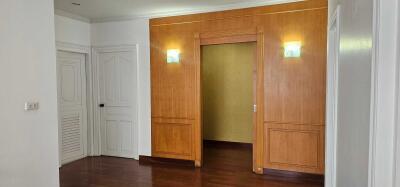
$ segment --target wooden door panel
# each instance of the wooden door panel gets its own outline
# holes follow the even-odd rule
[[[270,163],[277,163],[290,164],[309,167],[310,166],[317,167],[318,160],[317,156],[318,146],[318,132],[308,131],[290,131],[279,129],[269,129],[269,139],[268,143],[270,144]]]
[[[265,100],[264,121],[269,122],[311,124],[316,124],[323,125],[325,122],[325,95],[326,89],[325,85],[326,79],[326,20],[327,14],[325,9],[309,11],[294,12],[264,16],[259,20],[264,24],[265,32],[265,69],[264,73],[265,91],[264,96]],[[285,58],[283,54],[283,43],[292,41],[301,41],[301,58]]]
[[[264,164],[269,168],[274,169],[280,169],[316,173],[323,173],[324,151],[324,126],[316,125],[281,124],[265,123],[266,144],[264,148],[266,159]]]
[[[152,118],[161,118],[194,119],[195,115],[194,116],[195,86],[195,63],[193,63],[194,43],[194,27],[188,27],[173,26],[169,27],[160,27],[151,29],[152,46],[157,46],[157,49],[152,48],[151,53],[151,80]],[[177,49],[181,50],[180,59],[180,64],[167,64],[165,51],[169,49]]]
[[[185,159],[192,160],[192,140],[193,124],[175,123],[160,123],[154,122],[152,131],[153,135],[153,156],[158,157],[163,157],[181,159]]]

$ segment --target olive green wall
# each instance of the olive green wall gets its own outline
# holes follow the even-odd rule
[[[203,138],[206,140],[213,140],[235,142],[252,143],[253,105],[253,67],[256,59],[256,43],[238,43],[234,44],[211,45],[202,47],[202,67],[203,113]]]

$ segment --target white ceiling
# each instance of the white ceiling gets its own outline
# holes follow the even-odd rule
[[[141,17],[157,17],[186,14],[222,10],[259,6],[271,4],[275,4],[287,2],[292,2],[297,0],[55,0],[55,9],[81,16],[95,22],[98,21],[103,21],[121,19],[129,19]],[[79,6],[71,4],[76,3],[80,4]]]

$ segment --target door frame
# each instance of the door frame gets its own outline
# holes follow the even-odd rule
[[[85,64],[86,86],[86,105],[87,125],[85,133],[86,133],[86,140],[84,144],[84,156],[93,155],[93,117],[93,88],[92,70],[90,47],[88,46],[70,43],[64,42],[60,42],[56,41],[56,52],[59,51],[75,53],[83,54],[85,57]],[[61,143],[60,139],[61,137],[59,133],[59,167],[63,166],[62,165],[61,160]],[[57,106],[58,114],[60,114],[60,106],[57,100]],[[58,122],[60,125],[60,116],[58,116]]]
[[[396,75],[397,73],[396,82],[397,87],[396,90],[396,101],[397,99],[396,108],[396,119],[395,124],[397,124],[395,134],[395,151],[394,155],[395,159],[394,180],[394,185],[393,183],[393,187],[400,186],[400,124],[400,74],[399,76],[400,70],[400,29],[398,29],[397,32],[397,54],[396,58],[397,62],[397,69]],[[397,16],[397,24],[399,27],[400,23],[400,11],[399,13],[400,7],[400,1],[398,1],[398,5],[397,10],[398,11]]]
[[[340,25],[341,9],[339,4],[336,8],[329,21],[328,26],[328,51],[327,76],[332,76],[327,78],[327,83],[326,114],[326,133],[325,166],[325,187],[336,187],[336,169],[337,141],[337,112],[338,90],[338,71],[339,65]],[[331,52],[330,46],[331,42],[336,42],[335,50],[336,54],[330,54]],[[335,37],[331,41],[329,34],[332,29],[336,29]],[[329,85],[333,85],[333,93],[329,94]]]
[[[202,165],[203,142],[202,133],[203,129],[202,120],[202,104],[201,71],[201,45],[223,44],[247,42],[256,42],[257,49],[256,56],[256,66],[254,67],[256,70],[256,94],[255,92],[256,97],[255,118],[253,124],[253,172],[260,174],[264,174],[264,168],[263,164],[264,156],[264,121],[263,117],[264,113],[264,31],[262,27],[256,27],[258,28],[228,30],[212,32],[198,33],[194,33],[194,48],[195,76],[195,122],[193,130],[194,145],[193,147],[195,166],[200,168]]]
[[[136,69],[135,73],[136,79],[136,86],[135,90],[136,94],[136,98],[135,99],[137,103],[133,106],[136,112],[132,114],[134,123],[133,130],[132,135],[133,133],[134,153],[133,158],[138,161],[139,157],[139,148],[138,144],[139,138],[139,127],[138,120],[139,116],[138,113],[139,106],[138,108],[139,96],[139,83],[138,85],[140,79],[139,74],[139,44],[133,45],[116,45],[100,46],[96,46],[92,48],[92,59],[93,73],[92,75],[94,80],[96,80],[93,85],[93,91],[94,123],[93,127],[94,139],[94,156],[101,156],[102,152],[101,129],[101,112],[99,106],[100,102],[99,77],[99,71],[98,54],[106,52],[134,52],[136,55],[136,62],[134,65]]]
[[[399,36],[400,32],[398,28],[399,21],[399,11],[400,5],[399,0],[391,0],[387,1],[379,0],[373,0],[373,35],[372,39],[371,90],[371,110],[370,125],[369,160],[369,187],[377,187],[384,186],[397,187],[400,185],[399,174],[400,169],[399,158],[400,141],[398,136],[400,132],[399,124],[400,116],[400,101],[399,88],[400,84],[399,67],[399,48],[400,40]]]

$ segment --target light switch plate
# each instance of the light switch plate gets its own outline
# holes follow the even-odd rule
[[[31,111],[38,110],[39,108],[39,103],[37,102],[26,102],[24,107],[25,111]]]

